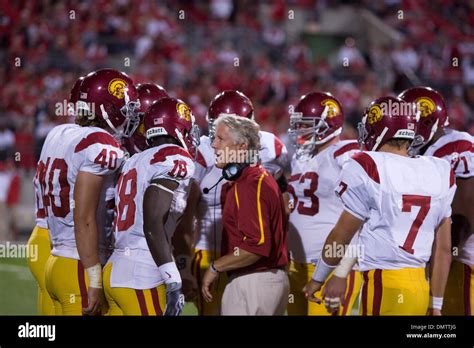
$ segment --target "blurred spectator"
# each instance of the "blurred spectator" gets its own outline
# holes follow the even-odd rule
[[[347,37],[345,41],[344,45],[340,47],[340,48],[337,54],[337,61],[340,67],[342,66],[354,71],[359,71],[363,69],[366,65],[365,60],[360,50],[356,46],[355,40],[351,37]]]
[[[0,125],[0,158],[6,158],[11,156],[13,151],[13,148],[15,144],[15,136],[13,132],[4,125]]]
[[[17,211],[20,195],[20,178],[15,167],[12,159],[4,161],[0,161],[0,242],[17,239],[17,225],[16,221],[18,217]]]
[[[448,105],[456,103],[452,111],[456,119],[454,124],[462,130],[471,129],[474,110],[474,93],[469,85],[474,85],[473,4],[446,0],[380,1],[344,2],[356,7],[366,7],[404,38],[400,45],[385,44],[381,46],[359,37],[348,37],[340,48],[327,57],[304,35],[289,32],[288,10],[306,14],[303,19],[317,28],[323,11],[328,8],[334,9],[342,2],[309,0],[285,1],[218,0],[196,1],[147,1],[114,0],[106,2],[66,0],[62,2],[49,1],[41,2],[18,1],[4,3],[0,15],[0,56],[11,63],[0,67],[0,79],[10,83],[0,86],[0,114],[4,126],[0,127],[0,152],[22,150],[22,168],[32,167],[47,133],[52,127],[67,119],[53,116],[54,105],[68,97],[69,90],[77,77],[95,69],[108,66],[127,71],[136,82],[156,82],[165,86],[173,96],[183,98],[192,104],[199,124],[205,127],[205,115],[207,106],[218,91],[229,88],[239,88],[252,99],[262,128],[284,133],[288,125],[288,107],[303,94],[315,89],[328,90],[340,99],[348,116],[349,127],[355,126],[368,101],[381,94],[394,93],[417,82],[436,87],[444,94]],[[32,155],[26,150],[33,140],[37,146],[36,154]],[[22,120],[35,117],[35,126]],[[403,9],[404,19],[398,17],[398,9]],[[5,127],[18,130],[16,136]],[[18,57],[22,60],[20,66],[14,65]],[[457,87],[462,92],[456,96],[453,92]],[[458,58],[458,66],[453,65],[453,58]],[[340,69],[345,62],[349,64],[347,69]]]
[[[415,71],[418,69],[419,63],[419,57],[413,46],[407,42],[405,42],[394,50],[391,55],[395,67],[398,72],[404,72],[408,70]]]

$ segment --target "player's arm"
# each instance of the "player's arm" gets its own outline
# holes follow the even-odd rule
[[[159,269],[162,276],[165,281],[167,294],[167,303],[165,315],[179,315],[181,311],[182,307],[180,299],[181,291],[181,277],[172,256],[172,250],[171,241],[167,238],[164,227],[170,209],[174,191],[178,186],[177,182],[167,179],[154,179],[145,192],[143,202],[143,223],[144,233],[149,249],[154,260]]]
[[[331,231],[326,240],[322,250],[337,250],[339,245],[343,245],[344,249],[351,241],[354,235],[363,225],[364,221],[356,217],[347,211],[344,210],[335,226]],[[314,297],[314,293],[319,290],[330,274],[334,270],[341,260],[343,258],[337,253],[331,253],[323,252],[317,263],[317,266],[312,276],[312,280],[303,288],[303,291],[309,300],[317,301]],[[335,244],[337,248],[333,248]]]
[[[75,186],[74,193],[74,208],[73,213],[75,237],[77,248],[81,262],[87,273],[89,280],[89,287],[88,291],[89,301],[89,306],[83,310],[85,314],[94,314],[105,302],[102,289],[102,269],[99,258],[98,237],[96,214],[102,188],[104,177],[86,172],[79,172]]]
[[[200,195],[200,189],[198,184],[195,180],[191,180],[186,209],[185,209],[176,228],[172,241],[174,248],[174,253],[177,265],[183,280],[183,292],[187,300],[188,299],[192,299],[196,293],[196,282],[191,273],[191,262],[193,255],[193,249],[195,238],[194,218]]]
[[[451,251],[451,218],[445,218],[441,223],[438,228],[432,254],[430,266],[430,291],[431,295],[430,302],[430,310],[433,315],[441,315],[441,311],[443,299],[443,296],[449,273],[452,258]]]

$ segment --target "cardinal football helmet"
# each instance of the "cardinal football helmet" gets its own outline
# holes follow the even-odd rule
[[[101,69],[90,73],[85,77],[79,87],[79,97],[76,103],[77,110],[83,114],[87,114],[90,119],[101,118],[105,121],[117,138],[128,137],[132,135],[139,123],[138,111],[140,106],[138,99],[138,94],[132,80],[125,73],[112,69]]]
[[[301,97],[293,112],[290,115],[290,126],[288,133],[292,141],[296,148],[296,154],[297,158],[310,155],[314,150],[317,145],[323,144],[335,137],[341,134],[344,121],[344,115],[341,104],[334,96],[327,92],[311,92]]]
[[[209,135],[211,142],[214,140],[215,130],[214,123],[216,119],[222,115],[231,115],[254,119],[254,110],[251,100],[244,94],[237,90],[227,90],[216,95],[210,105],[206,116],[206,120],[208,124]]]

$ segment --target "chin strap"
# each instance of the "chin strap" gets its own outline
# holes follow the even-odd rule
[[[177,136],[181,144],[185,150],[189,152],[189,150],[184,140],[183,136],[176,127],[175,129],[175,133]]]
[[[105,120],[107,124],[112,130],[114,134],[114,138],[117,140],[119,140],[124,136],[123,131],[123,129],[118,129],[114,126],[110,120],[108,113],[107,113],[103,104],[100,104],[100,107],[102,114],[103,119]]]
[[[388,130],[389,130],[388,127],[385,127],[381,134],[377,138],[375,143],[371,151],[376,151],[378,147],[383,139]]]
[[[439,120],[438,118],[433,125],[431,129],[430,135],[427,142],[431,141],[431,140],[436,132],[438,128],[438,124]]]

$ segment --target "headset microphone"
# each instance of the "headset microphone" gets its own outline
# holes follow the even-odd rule
[[[224,167],[222,171],[222,175],[219,179],[214,185],[209,188],[204,188],[203,191],[204,194],[207,194],[215,187],[224,179],[228,180],[229,181],[233,181],[237,180],[240,176],[244,168],[248,166],[250,164],[246,163],[229,163]]]
[[[204,194],[208,194],[210,191],[211,190],[217,186],[224,178],[224,176],[221,176],[217,182],[209,188],[205,187],[204,189],[203,187],[203,192]]]

